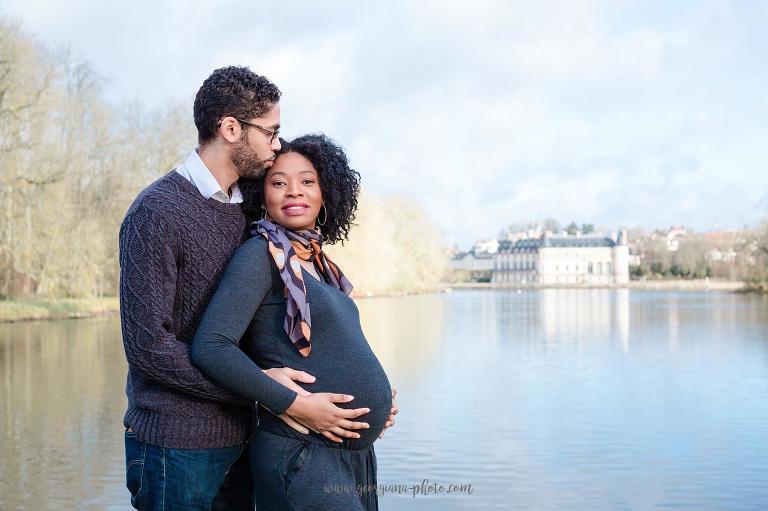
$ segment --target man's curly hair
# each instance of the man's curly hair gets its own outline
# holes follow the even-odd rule
[[[289,142],[281,139],[281,150],[276,154],[297,153],[309,160],[318,174],[320,187],[328,216],[323,226],[319,226],[324,242],[331,244],[346,241],[358,206],[358,197],[360,190],[360,174],[349,166],[348,158],[342,148],[324,134],[309,134],[297,138]],[[241,179],[239,184],[244,198],[243,209],[249,221],[256,221],[261,217],[264,200],[264,187],[266,175],[254,180]]]
[[[268,111],[279,101],[281,94],[280,90],[265,77],[256,74],[247,67],[235,66],[230,66],[217,69],[205,80],[196,95],[194,103],[194,121],[198,131],[198,143],[202,145],[215,138],[220,120],[224,117],[230,116],[246,120],[262,115]]]

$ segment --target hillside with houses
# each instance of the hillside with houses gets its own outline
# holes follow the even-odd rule
[[[467,250],[454,249],[449,254],[450,258],[448,282],[480,282],[515,285],[624,285],[631,281],[708,280],[742,282],[753,289],[765,289],[766,262],[768,244],[765,227],[736,229],[715,229],[704,232],[697,232],[682,225],[648,231],[642,228],[626,229],[596,229],[591,223],[578,226],[573,222],[563,229],[553,220],[540,223],[513,225],[503,231],[495,238],[480,240]]]

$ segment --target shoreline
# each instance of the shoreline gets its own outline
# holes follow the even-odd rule
[[[70,298],[60,299],[36,299],[6,300],[0,301],[0,323],[8,323],[49,320],[73,319],[119,315],[119,300],[116,296],[91,299],[74,299]]]
[[[408,291],[353,294],[353,299],[364,299],[411,296],[425,294],[450,292],[456,290],[493,290],[516,289],[522,290],[551,289],[624,289],[644,291],[722,292],[733,293],[758,292],[748,289],[743,282],[698,279],[700,280],[667,280],[633,281],[620,285],[607,284],[603,285],[573,285],[485,283],[446,283],[437,288]],[[12,300],[0,301],[0,323],[5,323],[115,316],[119,314],[119,299],[115,297],[93,299],[68,299]]]
[[[751,292],[743,282],[716,280],[695,279],[697,280],[659,280],[631,281],[625,284],[523,284],[501,283],[464,283],[446,284],[446,288],[451,289],[574,289],[622,289],[652,291],[676,291],[699,292],[703,291],[722,292]]]

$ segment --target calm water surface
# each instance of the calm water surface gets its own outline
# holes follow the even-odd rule
[[[570,290],[517,291],[466,291],[437,295],[359,301],[365,331],[399,393],[399,422],[377,445],[380,482],[388,492],[379,499],[383,510],[440,509],[592,510],[657,509],[723,510],[768,510],[768,301],[763,297],[727,294]],[[126,370],[117,318],[0,325],[0,510],[129,509],[124,473],[121,418],[125,405],[124,387]],[[412,485],[471,485],[471,491],[413,496]]]

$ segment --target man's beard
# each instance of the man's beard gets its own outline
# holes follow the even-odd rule
[[[271,158],[267,160],[260,159],[256,151],[251,146],[247,140],[245,130],[243,135],[237,143],[233,146],[232,150],[231,159],[241,178],[254,179],[261,177],[268,166],[274,160]]]

